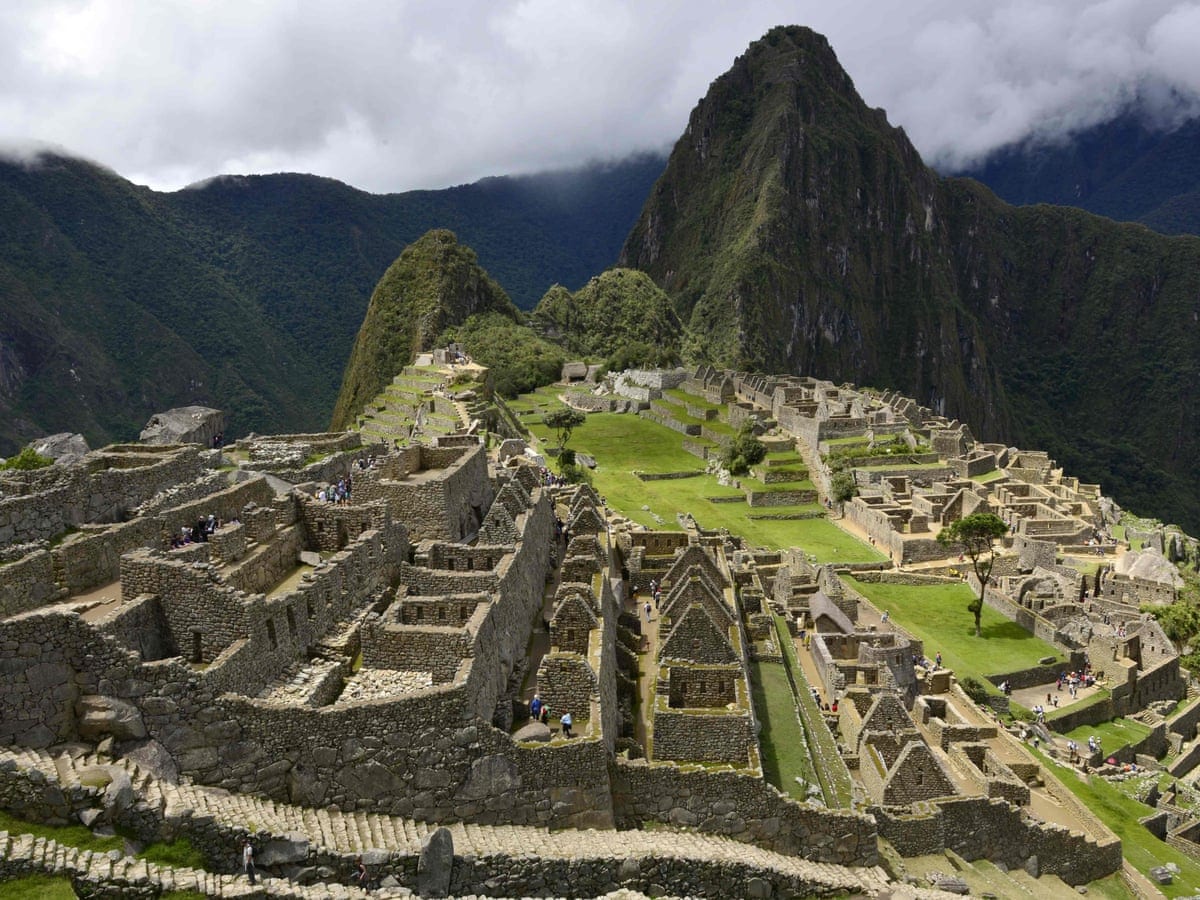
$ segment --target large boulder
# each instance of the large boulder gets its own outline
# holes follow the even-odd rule
[[[189,443],[212,447],[216,436],[224,433],[224,414],[219,410],[201,406],[188,406],[173,409],[153,415],[140,435],[140,440],[145,443],[159,445]]]
[[[74,462],[86,455],[90,449],[85,438],[81,434],[64,432],[44,437],[34,441],[30,445],[35,452],[42,456],[52,458],[58,463],[64,465]]]
[[[139,710],[129,702],[116,698],[99,695],[84,695],[76,703],[77,724],[80,737],[86,740],[98,741],[110,735],[117,741],[138,740],[146,737],[147,733]]]
[[[423,839],[418,861],[416,890],[421,897],[447,897],[452,877],[454,855],[452,834],[447,827],[440,827]]]

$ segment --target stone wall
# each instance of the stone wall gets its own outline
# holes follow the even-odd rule
[[[415,539],[438,539],[459,541],[477,530],[493,500],[493,488],[487,472],[486,452],[480,444],[467,447],[438,448],[421,445],[405,448],[378,461],[376,467],[361,474],[355,480],[354,496],[357,501],[386,500],[392,515],[407,526]]]
[[[1055,874],[1071,885],[1085,884],[1120,870],[1122,863],[1120,840],[1114,838],[1100,841],[1055,825],[1036,823],[1025,819],[1020,809],[1002,800],[978,798],[964,798],[943,801],[917,810],[872,807],[871,812],[878,823],[879,835],[889,840],[902,856],[926,855],[950,849],[968,861],[986,859],[1014,868],[1024,867],[1033,856],[1038,860],[1030,865],[1039,874]]]
[[[63,598],[66,592],[55,585],[53,558],[50,551],[43,549],[30,553],[15,561],[0,566],[0,617],[6,617],[37,608]]]
[[[576,722],[582,718],[581,711],[588,709],[590,697],[598,693],[598,679],[585,657],[577,653],[565,652],[553,652],[544,656],[537,672],[537,686],[543,700],[548,704],[552,715],[559,716],[564,712],[571,711]]]
[[[620,827],[640,827],[649,821],[694,828],[705,833],[721,834],[785,854],[845,865],[875,865],[878,861],[875,824],[871,816],[804,805],[783,796],[757,774],[685,769],[674,765],[616,759],[613,763],[612,783],[615,814]]]
[[[6,495],[0,501],[0,545],[51,539],[69,528],[91,523],[119,521],[129,511],[175,485],[196,480],[204,472],[200,448],[194,447],[114,447],[90,453],[76,464],[17,475],[9,474],[0,479],[0,489]]]
[[[752,716],[747,712],[719,710],[673,709],[660,702],[654,712],[653,734],[654,740],[653,753],[656,760],[694,760],[714,762],[727,762],[740,767],[750,764],[749,752],[756,746]]]

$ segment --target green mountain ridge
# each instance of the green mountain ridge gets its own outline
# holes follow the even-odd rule
[[[1200,444],[1191,394],[1200,358],[1200,239],[1169,238],[1072,209],[1045,206],[1009,207],[976,181],[941,177],[925,166],[903,132],[862,102],[826,40],[806,28],[774,28],[718,78],[693,113],[623,250],[619,264],[644,270],[670,295],[689,330],[687,357],[741,369],[803,373],[899,389],[926,405],[969,422],[981,437],[1048,449],[1065,467],[1136,509],[1149,509],[1194,529],[1200,525]]]
[[[31,165],[0,162],[0,457],[35,437],[58,431],[82,431],[92,444],[134,438],[152,413],[174,406],[203,402],[226,410],[230,433],[317,430],[327,425],[357,330],[376,282],[405,247],[436,226],[456,229],[521,304],[531,308],[552,283],[580,285],[613,261],[664,159],[651,155],[570,172],[492,179],[444,190],[373,196],[331,179],[302,175],[224,176],[176,193],[157,193],[83,160],[50,155]]]
[[[454,234],[444,229],[431,231],[405,249],[385,273],[373,293],[348,362],[333,415],[332,428],[337,431],[350,427],[367,402],[376,396],[389,381],[421,351],[433,349],[434,340],[448,328],[459,325],[472,316],[495,312],[515,322],[521,315],[505,293],[479,265],[474,251],[458,243]]]

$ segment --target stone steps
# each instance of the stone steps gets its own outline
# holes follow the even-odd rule
[[[185,782],[174,784],[157,780],[129,760],[110,761],[93,753],[36,751],[0,747],[0,768],[12,766],[37,770],[58,781],[60,765],[66,780],[76,779],[78,770],[91,765],[115,766],[127,772],[139,798],[164,819],[184,824],[190,818],[208,818],[231,830],[253,831],[278,837],[301,833],[315,846],[337,855],[353,855],[370,850],[383,850],[399,856],[417,856],[424,838],[438,826],[408,819],[361,812],[343,812],[301,807]],[[880,869],[854,869],[787,856],[726,837],[688,832],[662,831],[571,830],[551,831],[539,827],[455,823],[447,826],[452,833],[456,855],[478,857],[536,857],[549,860],[674,858],[741,865],[828,885],[835,890],[868,892],[886,887],[887,879]],[[309,892],[279,896],[319,896]],[[209,879],[229,878],[201,872]],[[237,894],[215,893],[211,896],[233,896]]]
[[[106,855],[83,850],[29,834],[16,835],[0,831],[0,859],[6,860],[6,868],[15,873],[66,876],[113,888],[135,889],[156,886],[163,891],[176,890],[197,891],[209,897],[223,898],[268,896],[298,900],[332,898],[339,900],[363,896],[359,889],[333,883],[304,886],[282,879],[261,879],[258,886],[251,886],[245,875],[221,875],[200,870],[162,866],[112,851]],[[373,896],[395,898],[413,896],[405,888],[376,890]]]

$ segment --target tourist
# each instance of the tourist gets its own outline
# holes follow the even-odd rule
[[[651,621],[651,617],[652,607],[650,601],[646,601],[644,608],[645,613],[647,621]]]
[[[941,669],[943,660],[942,655],[939,650],[935,655],[935,666],[937,669]]]
[[[889,620],[889,610],[884,610],[881,617],[881,624],[887,624]]]
[[[539,718],[542,724],[548,725],[550,712],[549,705],[543,701],[540,710]]]
[[[358,855],[355,861],[355,872],[353,882],[356,886],[361,887],[364,891],[368,891],[369,879],[368,873],[361,855]]]
[[[535,720],[539,719],[542,708],[544,704],[538,693],[535,693],[529,705],[530,717]]]
[[[242,853],[243,870],[248,877],[252,886],[256,883],[256,870],[254,862],[254,853],[252,845],[248,837],[244,841]]]
[[[563,713],[560,720],[563,734],[567,739],[572,737],[571,731],[573,720],[569,711]]]
[[[839,708],[838,701],[837,699],[834,699],[831,705],[830,709],[832,713],[837,713]]]

